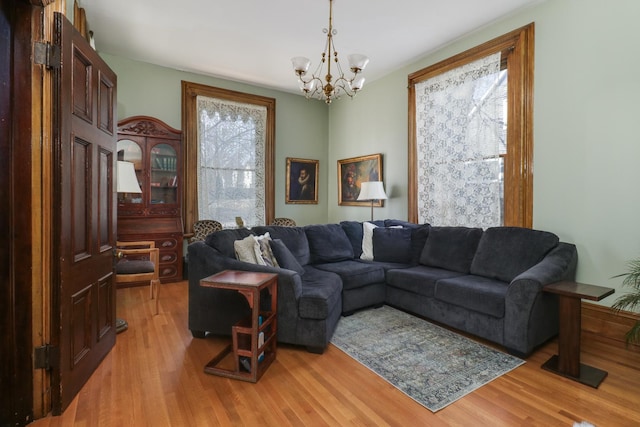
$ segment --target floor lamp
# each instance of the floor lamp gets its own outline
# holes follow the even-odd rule
[[[117,172],[116,181],[117,193],[122,194],[122,200],[125,201],[126,199],[125,193],[132,194],[141,194],[142,192],[135,171],[134,164],[126,161],[117,161]],[[128,328],[128,323],[123,318],[116,318],[116,332],[122,332]]]
[[[362,182],[359,195],[357,199],[359,201],[363,201],[370,200],[371,204],[371,221],[373,221],[373,206],[375,200],[385,200],[387,199],[382,181],[371,181],[367,182]]]

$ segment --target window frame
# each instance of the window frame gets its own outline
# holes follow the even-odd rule
[[[447,59],[408,75],[408,219],[412,222],[418,222],[417,187],[418,174],[417,165],[417,137],[415,115],[415,85],[437,75],[494,53],[501,52],[506,56],[508,75],[507,97],[508,101],[507,122],[507,153],[504,158],[505,163],[504,190],[504,225],[532,228],[533,204],[533,84],[534,62],[534,22]]]
[[[182,81],[182,108],[184,189],[183,194],[183,221],[186,238],[191,236],[194,222],[198,220],[198,193],[197,189],[198,153],[199,148],[197,138],[198,127],[197,102],[197,96],[201,96],[267,107],[267,121],[265,135],[265,186],[264,190],[265,198],[265,224],[271,223],[275,216],[275,129],[276,125],[275,116],[276,99],[185,81]]]

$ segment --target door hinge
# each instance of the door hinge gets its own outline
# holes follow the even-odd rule
[[[34,352],[34,365],[35,369],[42,369],[49,370],[56,366],[56,357],[57,353],[55,347],[49,344],[42,345],[44,346],[35,347]]]
[[[34,49],[34,60],[35,64],[45,65],[49,69],[55,68],[59,68],[61,64],[60,48],[47,42],[35,42]]]

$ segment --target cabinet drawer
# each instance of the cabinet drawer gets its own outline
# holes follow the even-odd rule
[[[163,278],[176,277],[178,276],[178,272],[177,267],[175,264],[170,264],[166,265],[161,265],[159,274],[161,279]]]
[[[175,263],[178,258],[177,252],[175,251],[160,251],[160,264],[168,264]]]
[[[176,248],[178,244],[177,239],[172,237],[164,237],[160,238],[156,238],[156,247],[158,247],[161,251],[164,249],[169,249]]]

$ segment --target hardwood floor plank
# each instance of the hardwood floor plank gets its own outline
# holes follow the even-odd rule
[[[223,337],[192,338],[187,325],[188,307],[186,282],[162,284],[159,315],[153,316],[153,301],[148,299],[148,288],[125,288],[117,290],[117,314],[129,322],[129,329],[117,336],[116,345],[61,417],[45,417],[33,423],[33,427],[84,426],[347,426],[458,426],[481,425],[504,426],[571,426],[574,422],[587,421],[599,427],[638,425],[640,418],[640,353],[636,347],[629,349],[611,345],[587,332],[582,337],[582,362],[608,371],[608,376],[597,390],[541,369],[541,365],[557,352],[557,340],[552,340],[530,356],[524,364],[436,413],[432,413],[334,346],[330,346],[322,355],[308,353],[305,349],[286,345],[279,346],[276,360],[256,384],[204,374],[204,365],[229,342]]]

